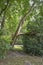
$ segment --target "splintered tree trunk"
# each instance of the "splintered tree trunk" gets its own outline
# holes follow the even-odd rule
[[[35,2],[30,9],[21,19],[16,31],[12,38],[11,44],[12,46],[13,47],[15,43],[16,39],[16,37],[19,33],[25,20],[26,20],[26,17],[28,17],[34,8],[34,6]]]

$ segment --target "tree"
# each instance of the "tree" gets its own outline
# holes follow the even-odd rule
[[[3,36],[5,41],[7,37],[7,42],[10,41],[8,42],[12,45],[10,46],[14,46],[15,42],[17,38],[17,36],[22,35],[26,35],[30,36],[28,35],[38,34],[36,33],[40,31],[38,30],[42,31],[43,29],[42,28],[42,24],[41,23],[39,24],[39,20],[40,22],[42,20],[43,12],[43,1],[41,0],[0,0],[0,30],[1,30],[0,34],[3,39]],[[37,27],[38,24],[39,26]],[[35,31],[34,33],[32,32]],[[26,29],[26,33],[25,31]],[[3,2],[2,3],[2,1],[3,1]],[[38,17],[37,18],[37,16],[38,16]],[[41,17],[41,18],[40,19],[40,17]],[[37,21],[37,22],[36,23],[36,21]],[[34,22],[35,22],[35,23],[34,24]],[[41,27],[40,25],[41,24]],[[40,29],[37,29],[38,28]],[[24,32],[24,33],[23,34],[23,32]],[[8,41],[8,39],[9,39],[9,40]],[[2,39],[2,41],[3,41],[3,40]]]

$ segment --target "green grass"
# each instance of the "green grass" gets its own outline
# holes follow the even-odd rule
[[[14,45],[14,46],[13,50],[16,51],[23,51],[23,45]]]

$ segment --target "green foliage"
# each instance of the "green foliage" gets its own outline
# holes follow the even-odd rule
[[[23,45],[23,41],[22,40],[23,36],[18,36],[16,40],[16,44],[21,45]]]
[[[7,41],[0,39],[1,40],[0,43],[0,58],[4,58],[7,52],[11,47],[10,44],[7,43]]]
[[[10,39],[2,35],[4,34],[2,34],[3,32],[4,31],[0,30],[0,59],[3,58],[5,58],[5,56],[8,50],[10,50],[11,46],[10,45],[10,40],[9,42]]]
[[[36,36],[32,36],[30,37],[24,36],[23,39],[24,51],[29,54],[34,55],[43,55],[43,42],[41,41],[40,43],[40,39],[38,40]]]
[[[6,43],[2,40],[0,43],[0,58],[4,58],[7,52],[10,48],[10,44]],[[2,41],[3,41],[3,42],[2,43]]]
[[[9,50],[11,48],[10,44],[12,36],[15,32],[17,28],[21,18],[28,12],[31,7],[33,3],[34,2],[35,2],[35,6],[36,6],[32,11],[31,13],[26,19],[22,28],[21,32],[24,33],[29,32],[35,30],[35,32],[40,33],[41,36],[42,36],[43,32],[43,1],[41,0],[0,0],[0,15],[1,13],[0,20],[0,30],[1,28],[0,33],[0,57],[2,57],[6,54],[7,50]],[[42,37],[40,37],[41,42],[38,42],[36,38],[35,37],[31,38],[33,37],[29,37],[29,38],[24,36],[23,39],[23,41],[21,37],[17,38],[16,43],[19,43],[20,45],[20,43],[24,45],[24,46],[28,53],[28,50],[27,50],[29,46],[30,50],[29,52],[36,54],[41,54],[42,53],[43,55],[43,40],[42,42],[43,38],[43,37]],[[1,29],[2,18],[4,11],[5,13],[5,20],[3,29]],[[8,5],[5,11],[4,10],[5,6],[6,8],[7,2],[8,1],[9,1]],[[30,2],[31,2],[31,3],[30,4]],[[35,46],[36,46],[36,47],[35,48]],[[34,48],[33,49],[33,47],[34,47]],[[36,53],[36,51],[37,51],[37,52]],[[39,52],[41,53],[38,53]]]

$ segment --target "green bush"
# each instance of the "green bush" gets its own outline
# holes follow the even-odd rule
[[[0,59],[5,58],[7,51],[11,48],[10,43],[10,39],[8,35],[4,35],[3,32],[4,34],[4,30],[2,29],[0,29]]]
[[[33,36],[29,37],[25,36],[23,38],[23,42],[24,50],[25,52],[30,54],[33,55],[43,55],[43,42],[41,41],[40,43],[40,40],[36,39],[38,38]]]
[[[16,40],[16,44],[21,45],[23,45],[22,37],[24,36],[18,36]]]
[[[5,58],[7,52],[11,47],[7,40],[3,39],[0,37],[0,59]]]

